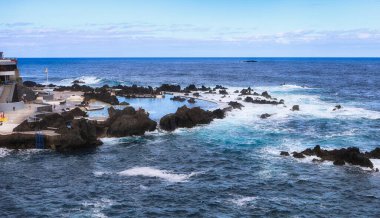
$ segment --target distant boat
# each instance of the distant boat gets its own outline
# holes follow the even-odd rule
[[[244,60],[243,62],[250,63],[257,62],[259,61],[253,60]]]

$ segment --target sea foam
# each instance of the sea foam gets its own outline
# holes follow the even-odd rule
[[[191,176],[196,175],[196,173],[184,174],[177,174],[164,170],[160,170],[155,168],[149,167],[135,167],[130,169],[119,172],[118,174],[122,176],[138,176],[151,177],[163,179],[170,182],[184,182],[188,180]]]

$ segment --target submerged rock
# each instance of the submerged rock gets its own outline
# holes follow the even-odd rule
[[[294,158],[305,158],[305,157],[302,153],[294,152],[292,153]]]
[[[281,150],[280,155],[285,156],[289,156],[290,155],[289,152],[283,151],[282,152]]]
[[[281,104],[281,102],[278,102],[274,100],[269,100],[255,98],[254,100],[253,98],[248,96],[249,97],[247,97],[243,100],[246,102],[248,102],[256,104],[270,104],[274,105]]]
[[[230,107],[231,105],[233,109],[237,109],[235,108],[240,109],[243,107],[245,107],[240,103],[232,101],[231,100],[228,104]]]
[[[334,111],[341,109],[343,107],[340,105],[336,105],[333,110]]]
[[[300,109],[299,105],[293,105],[292,109],[290,110],[295,111],[299,111]]]
[[[179,96],[175,96],[171,98],[170,99],[170,100],[175,101],[183,102],[186,101],[186,98],[183,98]]]
[[[188,103],[195,104],[193,103],[197,103],[196,102],[194,98],[190,98],[188,101]]]
[[[271,115],[267,113],[263,114],[259,117],[262,119],[265,119],[270,117]]]
[[[228,95],[228,93],[225,89],[221,89],[220,91],[219,89],[219,94],[226,95]]]

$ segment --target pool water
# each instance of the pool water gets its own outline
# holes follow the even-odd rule
[[[184,105],[190,108],[197,107],[207,110],[212,110],[217,108],[217,104],[212,102],[201,100],[196,99],[196,103],[192,104],[187,102],[188,101],[181,102],[170,100],[170,98],[174,96],[166,94],[164,98],[132,98],[118,97],[119,102],[127,102],[136,109],[141,108],[145,109],[149,114],[150,118],[156,121],[159,121],[161,117],[165,115],[170,113],[174,113],[178,108]],[[89,111],[88,113],[89,117],[108,117],[108,110],[109,106],[106,106],[104,109],[96,111]],[[95,103],[91,103],[91,106],[96,106],[102,104],[98,102],[93,102]],[[114,107],[120,110],[126,106],[119,105]]]

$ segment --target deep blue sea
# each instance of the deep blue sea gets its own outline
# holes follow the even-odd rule
[[[287,105],[299,104],[302,111],[292,112],[279,106],[260,106],[254,105],[230,112],[225,119],[214,121],[209,125],[177,130],[171,133],[157,131],[142,137],[111,138],[103,139],[104,144],[96,150],[65,154],[39,150],[15,151],[0,149],[0,216],[25,217],[222,217],[380,217],[380,174],[354,166],[337,167],[329,163],[312,163],[310,159],[299,160],[279,155],[280,151],[300,151],[318,144],[325,148],[336,148],[356,146],[365,151],[380,147],[380,58],[254,58],[257,63],[245,63],[249,58],[63,58],[42,59],[19,59],[19,68],[24,80],[31,80],[43,83],[47,81],[43,69],[49,68],[49,83],[69,86],[74,79],[82,80],[92,86],[131,84],[158,86],[163,83],[179,84],[183,86],[193,83],[199,85],[214,86],[218,84],[229,87],[229,91],[250,86],[257,92],[267,91],[275,97],[284,99]],[[174,111],[178,104],[172,106],[170,101],[164,101],[162,108],[156,100],[131,100],[133,106],[142,106],[158,119],[158,114]],[[266,112],[274,114],[270,119],[262,120],[257,116]],[[344,108],[339,111],[331,111],[337,103]],[[210,108],[214,106],[200,101],[199,106]],[[380,167],[378,160],[374,166]]]

